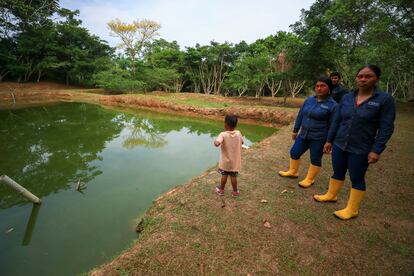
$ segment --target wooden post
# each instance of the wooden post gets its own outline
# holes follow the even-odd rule
[[[34,203],[39,204],[41,203],[41,200],[26,189],[10,178],[6,175],[1,175],[0,178],[0,182],[2,182],[6,184]]]
[[[41,205],[37,204],[33,204],[32,209],[26,228],[23,240],[22,242],[22,246],[26,246],[30,244],[31,239],[33,231],[34,230],[37,219],[38,213]]]

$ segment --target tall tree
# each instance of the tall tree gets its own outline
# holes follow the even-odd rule
[[[170,91],[180,92],[184,86],[186,74],[185,59],[184,52],[180,50],[179,44],[175,41],[169,42],[163,39],[158,39],[149,44],[144,53],[144,60],[148,66],[146,82],[155,84],[159,90],[159,88]],[[154,73],[151,75],[151,70]]]
[[[120,38],[122,42],[119,46],[125,49],[127,54],[131,59],[131,69],[134,75],[135,74],[136,68],[136,62],[139,56],[144,49],[146,44],[159,35],[158,31],[161,27],[161,25],[154,21],[145,19],[133,21],[132,23],[128,23],[122,22],[118,18],[107,23],[112,35]]]
[[[326,13],[332,6],[332,0],[316,0],[309,10],[302,10],[301,20],[290,26],[293,30],[301,39],[304,43],[295,49],[294,55],[289,55],[295,65],[296,74],[301,74],[305,80],[313,81],[318,76],[325,73],[327,68],[331,68],[335,67],[335,62],[338,52],[338,48],[332,34],[333,31],[326,22]]]
[[[227,42],[222,44],[212,41],[209,45],[201,46],[197,44],[195,47],[188,47],[187,49],[185,58],[188,70],[196,92],[201,92],[208,94],[220,94],[226,73],[234,59],[232,45]]]

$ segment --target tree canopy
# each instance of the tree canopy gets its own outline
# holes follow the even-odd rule
[[[107,23],[113,35],[119,38],[123,51],[115,55],[115,50],[81,26],[81,21],[77,19],[79,12],[61,8],[58,1],[47,0],[27,1],[5,0],[0,3],[0,81],[4,79],[23,82],[47,79],[63,82],[95,86],[123,92],[160,90],[172,92],[190,92],[232,96],[294,96],[300,93],[309,93],[317,76],[338,70],[342,75],[344,83],[349,89],[353,87],[356,68],[367,63],[379,65],[383,71],[381,86],[394,96],[407,99],[414,97],[412,90],[414,69],[412,62],[414,58],[414,33],[413,2],[409,0],[316,0],[308,10],[303,10],[300,20],[291,24],[291,32],[278,32],[249,44],[244,41],[235,44],[212,42],[207,45],[197,45],[183,49],[174,41],[167,41],[159,36],[160,23],[144,19],[126,23],[117,18]]]

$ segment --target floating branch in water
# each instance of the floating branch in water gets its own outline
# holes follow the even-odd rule
[[[85,183],[82,183],[80,178],[79,178],[77,183],[76,190],[80,192],[84,189],[86,189],[86,187]]]

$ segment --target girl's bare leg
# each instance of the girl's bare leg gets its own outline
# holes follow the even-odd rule
[[[222,175],[221,180],[221,189],[224,190],[227,180],[228,176],[226,175]]]
[[[230,176],[231,184],[234,192],[238,191],[237,182],[237,177],[235,176]]]

